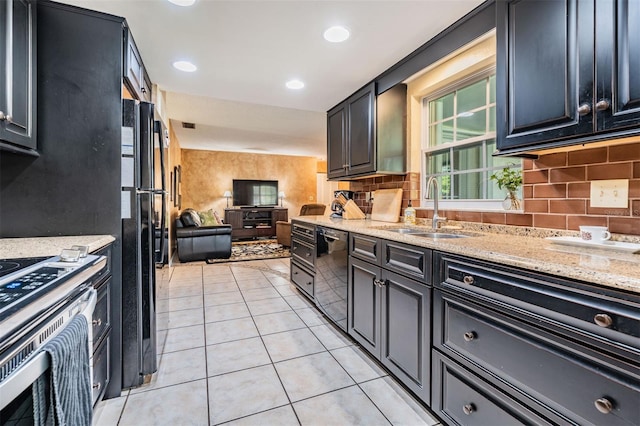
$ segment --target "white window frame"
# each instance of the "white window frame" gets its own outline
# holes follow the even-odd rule
[[[434,203],[431,194],[427,194],[426,183],[430,175],[427,169],[426,155],[431,152],[435,152],[467,145],[496,138],[496,131],[490,132],[478,137],[469,138],[462,141],[447,143],[435,146],[429,146],[429,102],[442,96],[495,75],[495,64],[457,80],[453,83],[432,92],[422,97],[421,102],[421,115],[422,119],[421,130],[421,168],[422,172],[421,187],[422,197],[420,207],[433,209]],[[445,210],[497,211],[504,212],[503,199],[461,199],[457,200],[439,199],[439,208]],[[488,171],[486,163],[486,157],[483,157],[483,167],[475,170],[480,171]],[[513,158],[514,163],[522,163],[520,159]],[[490,104],[486,104],[485,107],[495,106],[495,102]]]

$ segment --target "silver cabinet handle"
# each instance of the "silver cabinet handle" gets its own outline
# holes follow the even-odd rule
[[[93,326],[101,326],[102,322],[101,318],[96,319],[98,320],[93,320],[92,322]]]
[[[468,331],[463,334],[463,337],[465,341],[469,342],[475,339],[476,337],[476,333],[472,331]]]
[[[596,111],[604,111],[610,108],[610,104],[608,100],[603,99],[603,100],[598,101],[595,106]]]
[[[591,112],[591,107],[590,105],[585,103],[585,104],[580,105],[577,110],[577,111],[580,116],[584,116],[590,114]]]
[[[469,275],[465,275],[463,278],[463,282],[466,284],[470,285],[474,283],[474,277]]]
[[[469,404],[465,404],[463,407],[463,410],[464,414],[469,415],[470,415],[476,410],[474,404],[470,403]]]
[[[608,399],[604,397],[597,399],[594,403],[598,411],[604,414],[608,414],[613,410],[613,406],[612,402]]]
[[[611,326],[613,323],[612,317],[607,314],[601,313],[594,315],[594,323],[601,327],[607,328]]]
[[[99,390],[101,387],[101,383],[96,383],[92,385],[92,388],[95,389]]]
[[[12,119],[11,115],[6,114],[2,111],[0,111],[0,121],[7,121],[8,123],[12,123]]]

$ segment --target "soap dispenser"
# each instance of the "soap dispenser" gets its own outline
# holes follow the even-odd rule
[[[405,209],[404,214],[404,223],[410,225],[415,225],[416,221],[416,212],[415,208],[412,207],[411,200],[409,200],[408,203],[408,207]]]

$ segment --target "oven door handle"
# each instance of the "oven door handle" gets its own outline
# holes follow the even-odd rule
[[[39,350],[32,358],[27,361],[25,365],[21,366],[0,383],[0,411],[8,405],[24,391],[28,388],[43,374],[50,368],[50,358],[45,351]],[[95,289],[91,288],[83,298],[86,298],[87,302],[77,314],[82,315],[87,319],[88,333],[89,338],[87,342],[88,348],[92,339],[92,316],[97,300],[97,293]]]

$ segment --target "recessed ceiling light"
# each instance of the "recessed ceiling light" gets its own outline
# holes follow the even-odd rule
[[[286,85],[287,88],[296,90],[301,89],[305,86],[303,82],[299,80],[295,79],[287,82]]]
[[[174,68],[186,72],[193,72],[197,70],[197,67],[192,63],[188,61],[177,61],[173,63]]]
[[[183,6],[185,7],[193,5],[195,2],[195,0],[167,0],[170,2],[179,6]]]
[[[349,38],[350,34],[349,30],[344,27],[340,26],[334,26],[329,28],[325,31],[323,35],[326,40],[333,43],[337,43],[345,41]]]

